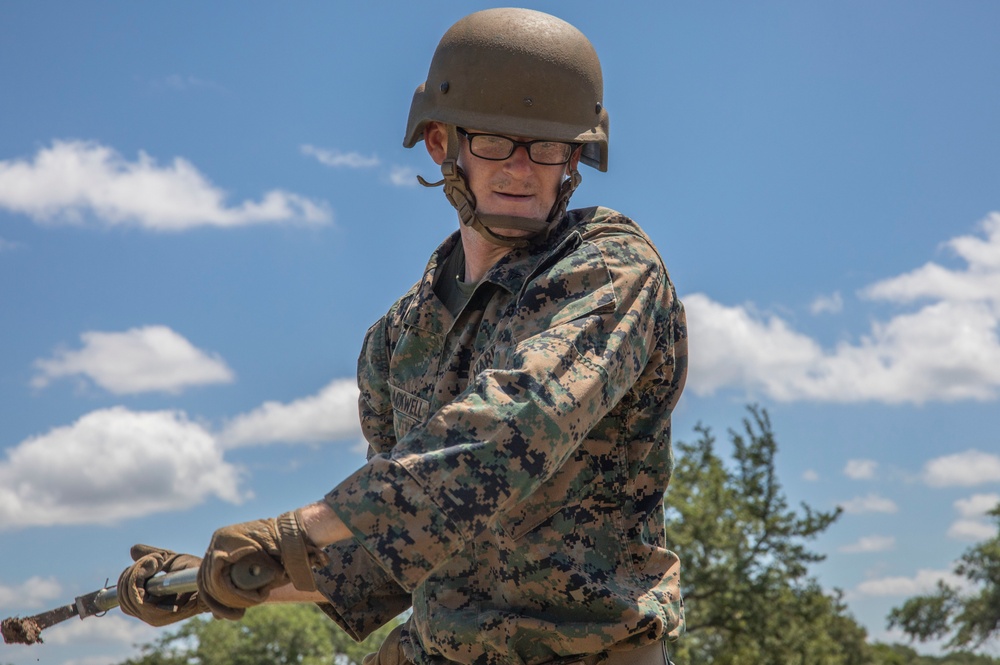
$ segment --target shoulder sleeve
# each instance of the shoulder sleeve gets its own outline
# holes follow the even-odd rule
[[[388,382],[388,353],[386,329],[388,313],[369,328],[366,334],[358,362],[357,376],[359,391],[359,415],[363,434],[369,445],[369,455],[391,450],[396,443],[395,438]]]
[[[369,445],[369,456],[390,451],[396,444],[388,377],[391,349],[398,336],[400,325],[399,314],[403,311],[417,289],[415,284],[407,293],[393,304],[385,315],[369,328],[366,333],[358,361],[357,376],[359,391],[359,415],[363,434]]]

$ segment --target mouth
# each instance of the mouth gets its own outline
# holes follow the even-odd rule
[[[486,213],[526,218],[530,219],[543,218],[547,217],[547,212],[539,209],[542,198],[534,188],[524,183],[493,183],[482,199],[478,201],[477,205],[482,212]]]

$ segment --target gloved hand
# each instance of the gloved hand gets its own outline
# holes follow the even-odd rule
[[[163,596],[155,596],[146,592],[145,584],[154,575],[160,572],[172,572],[199,567],[201,561],[199,557],[136,543],[131,549],[130,554],[135,563],[123,571],[118,579],[117,590],[120,609],[126,614],[138,618],[151,626],[162,627],[209,610],[197,592],[192,592]]]
[[[216,617],[237,620],[244,615],[245,609],[265,602],[271,590],[291,582],[299,591],[315,591],[316,587],[312,571],[313,567],[328,564],[323,551],[311,542],[302,527],[301,520],[297,511],[283,514],[277,518],[270,518],[232,525],[219,529],[214,533],[198,573],[198,588],[204,602]],[[248,556],[258,556],[262,553],[272,559],[278,572],[271,581],[257,588],[243,589],[236,585],[231,576],[233,564]]]
[[[400,624],[393,629],[386,637],[377,652],[367,654],[363,659],[362,665],[412,665],[412,663],[405,655],[400,640],[402,631],[405,624]]]

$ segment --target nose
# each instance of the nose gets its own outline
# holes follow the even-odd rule
[[[527,173],[531,172],[532,164],[528,152],[527,146],[516,146],[514,151],[508,159],[504,161],[504,170],[512,174]]]

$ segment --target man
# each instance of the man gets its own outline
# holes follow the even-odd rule
[[[119,584],[123,610],[160,625],[209,608],[217,617],[240,618],[244,609],[267,600],[314,601],[358,640],[410,607],[413,614],[367,662],[428,664],[667,663],[666,640],[677,638],[683,626],[678,559],[664,544],[663,499],[672,468],[670,418],[686,377],[686,327],[683,310],[654,245],[631,220],[605,207],[566,211],[583,163],[606,171],[608,147],[601,68],[593,46],[578,30],[553,16],[522,9],[493,9],[472,14],[451,27],[438,45],[426,81],[413,95],[404,146],[421,141],[442,170],[445,195],[459,212],[460,229],[435,250],[421,279],[367,332],[358,368],[361,423],[370,446],[368,463],[317,502],[276,518],[225,527],[215,533],[203,560],[138,546]],[[199,592],[166,611],[147,602],[141,585],[154,572],[199,565]],[[265,586],[235,581],[230,573],[254,556],[277,572]]]

